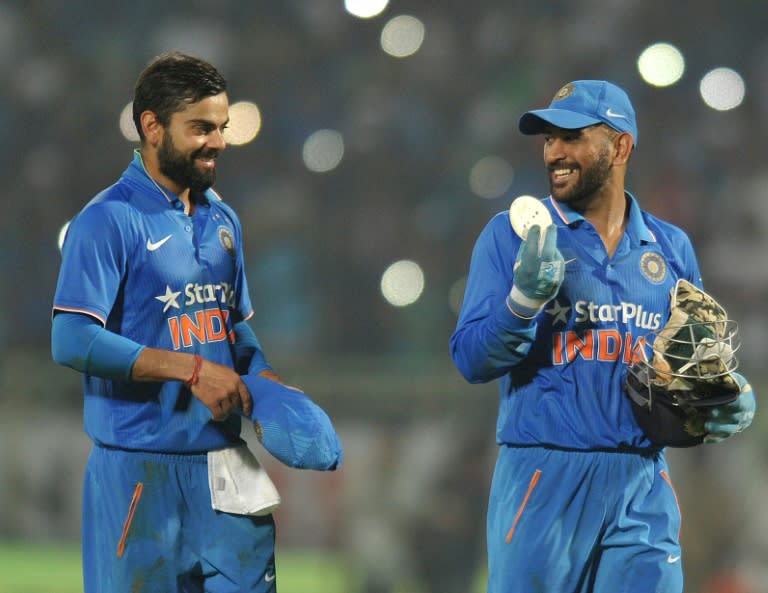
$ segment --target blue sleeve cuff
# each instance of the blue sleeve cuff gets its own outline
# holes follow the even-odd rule
[[[523,316],[513,311],[507,297],[503,307],[499,308],[496,317],[499,328],[510,334],[515,334],[526,333],[531,331],[535,331],[537,324],[537,315],[535,314],[531,317]]]
[[[144,346],[104,328],[96,319],[84,314],[59,312],[53,317],[51,342],[53,359],[58,363],[89,375],[116,380],[129,380],[133,366]]]
[[[267,361],[260,342],[248,323],[244,320],[235,324],[234,328],[235,332],[234,354],[235,368],[240,374],[251,374],[255,375],[264,370],[272,368]]]

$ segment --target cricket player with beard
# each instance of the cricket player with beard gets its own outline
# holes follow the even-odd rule
[[[625,388],[634,350],[647,334],[662,329],[670,315],[670,293],[680,280],[703,286],[692,243],[682,230],[644,211],[624,186],[627,166],[638,139],[635,111],[626,92],[608,81],[578,80],[561,87],[547,108],[526,112],[518,122],[522,134],[544,136],[543,158],[552,193],[542,201],[554,223],[531,226],[524,241],[513,231],[507,211],[494,216],[482,231],[472,253],[465,296],[449,350],[458,369],[471,384],[499,379],[500,403],[496,434],[500,449],[491,487],[487,523],[490,593],[682,592],[683,576],[679,532],[682,521],[665,456],[665,433],[649,436],[640,426]],[[705,431],[699,442],[719,442],[750,425],[755,411],[755,397],[746,380],[734,372],[736,391],[730,403],[709,408],[702,422]]]
[[[192,56],[174,53],[155,58],[138,77],[132,112],[141,145],[118,181],[94,197],[72,220],[62,247],[62,262],[53,304],[52,358],[83,374],[85,432],[94,442],[85,473],[82,526],[85,593],[272,592],[276,590],[273,511],[279,503],[279,494],[240,436],[243,417],[253,422],[259,438],[270,454],[291,467],[331,471],[341,464],[342,446],[328,416],[300,390],[283,385],[271,367],[247,321],[253,314],[243,262],[243,234],[237,214],[213,191],[217,159],[225,147],[223,134],[230,117],[225,78],[210,64]]]

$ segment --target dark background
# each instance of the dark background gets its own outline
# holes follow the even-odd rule
[[[229,80],[230,101],[254,101],[264,122],[254,142],[228,149],[219,162],[218,191],[239,212],[244,229],[250,288],[257,312],[252,324],[278,372],[306,389],[333,415],[347,447],[347,465],[335,475],[300,475],[273,468],[286,501],[278,516],[281,547],[331,550],[361,570],[366,591],[396,591],[398,573],[428,589],[432,567],[468,572],[482,569],[484,508],[494,451],[495,387],[466,385],[451,365],[447,348],[472,244],[487,219],[521,194],[546,195],[540,139],[519,135],[516,120],[527,109],[544,106],[566,81],[582,78],[610,79],[628,90],[638,114],[639,146],[632,158],[627,186],[647,209],[687,229],[697,249],[706,285],[742,326],[741,366],[760,394],[765,383],[768,186],[765,146],[768,129],[768,50],[762,2],[701,0],[694,5],[648,0],[391,2],[379,16],[363,20],[346,13],[342,2],[150,1],[112,2],[10,0],[0,3],[0,169],[3,182],[0,236],[0,444],[7,453],[1,461],[0,538],[78,541],[80,471],[88,448],[80,429],[80,394],[77,374],[52,363],[49,350],[50,308],[59,261],[57,231],[93,194],[114,181],[130,161],[133,145],[119,132],[118,121],[139,72],[153,56],[176,48],[212,60]],[[670,453],[682,507],[687,591],[764,591],[767,541],[761,503],[766,492],[765,425],[759,415],[754,427],[729,443]],[[676,85],[657,89],[641,80],[636,62],[644,48],[661,40],[675,45],[686,58],[685,74]],[[424,271],[425,291],[413,305],[395,308],[383,298],[379,283],[386,267],[401,258],[416,261]],[[740,107],[720,113],[704,105],[698,91],[702,77],[717,66],[735,69],[743,78],[747,93]],[[384,24],[402,13],[418,18],[425,26],[424,43],[412,57],[395,58],[382,51],[379,40]],[[344,139],[344,158],[332,172],[314,173],[301,161],[304,141],[319,129],[337,130]],[[490,200],[476,196],[468,183],[473,165],[490,154],[505,160],[514,172],[508,189]],[[449,585],[434,584],[434,592],[449,593]]]

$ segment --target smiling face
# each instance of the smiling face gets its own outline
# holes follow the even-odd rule
[[[579,129],[569,130],[548,125],[543,134],[545,141],[543,155],[544,161],[548,174],[551,194],[554,199],[568,204],[578,211],[582,210],[592,202],[610,182],[614,163],[614,140],[618,134],[603,124]]]
[[[226,93],[220,93],[191,104],[184,110],[173,114],[167,127],[163,128],[161,140],[157,148],[157,158],[159,170],[165,179],[165,184],[172,190],[179,193],[187,188],[195,192],[202,192],[212,186],[216,177],[216,159],[226,146],[223,133],[229,120],[228,111],[229,104]]]

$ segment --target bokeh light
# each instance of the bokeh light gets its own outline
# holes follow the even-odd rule
[[[260,131],[262,122],[260,110],[256,104],[247,100],[230,104],[229,110],[230,122],[224,133],[225,141],[229,144],[237,146],[246,144],[254,140]],[[132,103],[128,103],[120,113],[119,126],[121,134],[130,142],[139,142],[140,138],[133,120]]]
[[[422,22],[418,19],[412,16],[406,15],[401,15],[391,19],[383,28],[381,36],[381,48],[388,54],[394,57],[401,58],[411,56],[419,50],[424,40],[425,34],[425,28]]]
[[[339,132],[329,129],[322,129],[315,132],[308,137],[304,144],[302,153],[305,166],[311,171],[320,173],[330,171],[336,168],[340,163],[344,154],[344,141],[342,136]]]
[[[699,88],[701,97],[707,106],[719,111],[726,111],[736,108],[743,102],[746,90],[743,78],[734,70],[725,67],[715,69],[709,72],[702,78]]]
[[[356,17],[365,19],[374,17],[380,14],[388,6],[388,0],[345,0],[344,5],[348,13]]]
[[[412,304],[418,300],[424,290],[424,275],[421,267],[412,260],[400,260],[390,265],[383,274],[381,280],[381,292],[385,300],[393,306],[402,307]]]
[[[513,180],[514,172],[512,167],[507,161],[500,157],[491,155],[482,158],[472,167],[469,177],[469,184],[473,193],[483,198],[489,199],[498,198],[507,192],[511,185]]]
[[[653,86],[660,87],[670,86],[678,82],[683,76],[685,69],[685,59],[679,49],[668,43],[659,42],[648,47],[640,54],[637,63],[638,71],[644,81]]]
[[[122,110],[119,117],[119,129],[124,138],[130,142],[139,142],[140,138],[133,120],[132,110],[133,106],[132,102],[129,102]]]
[[[261,128],[262,120],[260,111],[257,105],[252,102],[246,101],[242,101],[231,104],[229,108],[229,112],[230,122],[224,133],[225,142],[237,146],[246,144],[252,141],[258,134]]]

